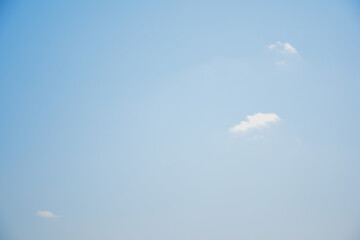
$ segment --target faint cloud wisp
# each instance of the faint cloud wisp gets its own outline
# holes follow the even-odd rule
[[[277,65],[281,66],[286,65],[286,62],[284,61],[280,61],[276,62],[276,64]]]
[[[58,218],[60,217],[56,215],[49,211],[38,211],[36,214],[37,216],[45,218]]]

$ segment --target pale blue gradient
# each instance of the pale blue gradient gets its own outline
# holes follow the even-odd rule
[[[360,95],[360,4],[355,1],[83,1],[18,1],[1,1],[0,9],[0,240],[111,240],[115,239],[138,240],[210,240],[214,239],[279,240],[356,240],[360,238]],[[250,115],[260,113],[276,113],[283,120],[266,128],[239,134],[229,134],[229,129]],[[278,41],[288,42],[297,49],[298,54],[283,55],[269,50],[267,46]],[[38,210],[50,211],[61,217],[52,219],[36,216]],[[276,65],[284,59],[286,65]]]

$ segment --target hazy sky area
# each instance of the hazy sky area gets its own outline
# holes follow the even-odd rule
[[[354,0],[256,1],[96,1],[74,0],[48,1],[2,0],[0,4],[0,240],[278,240],[360,240],[360,3]]]

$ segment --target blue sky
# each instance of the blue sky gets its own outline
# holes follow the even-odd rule
[[[1,1],[0,11],[0,240],[58,240],[133,239],[180,240],[184,239],[313,240],[354,240],[360,238],[360,140],[359,78],[360,74],[360,4],[355,1],[150,1]]]

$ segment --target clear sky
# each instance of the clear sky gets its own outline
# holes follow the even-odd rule
[[[2,0],[0,4],[0,240],[145,240],[324,240],[360,240],[360,4],[356,1],[186,1],[45,1]]]

